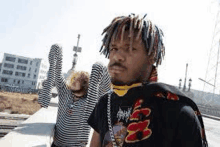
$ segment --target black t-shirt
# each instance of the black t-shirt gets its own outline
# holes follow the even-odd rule
[[[114,136],[117,144],[124,147],[143,147],[147,146],[152,147],[199,147],[203,146],[203,140],[201,134],[201,123],[191,106],[186,102],[181,99],[185,99],[184,95],[173,87],[161,85],[155,84],[148,84],[143,86],[130,89],[123,97],[119,97],[114,93],[111,94],[111,119]],[[108,122],[107,111],[108,93],[100,99],[88,120],[89,125],[97,132],[100,134],[101,143],[102,147],[112,146],[112,142],[110,136]],[[179,94],[174,94],[176,92]]]

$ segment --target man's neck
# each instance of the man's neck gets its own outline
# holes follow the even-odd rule
[[[113,85],[112,83],[111,88],[117,95],[121,97],[125,95],[128,91],[130,89],[136,87],[142,86],[142,83],[136,83],[129,86],[127,85],[120,86],[116,85]]]

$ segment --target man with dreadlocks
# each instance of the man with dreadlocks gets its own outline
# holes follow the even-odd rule
[[[109,26],[105,28],[103,34],[105,33],[102,46],[100,51],[109,58],[109,63],[108,68],[112,84],[112,90],[100,98],[88,120],[89,125],[94,129],[90,147],[95,147],[101,146],[103,147],[112,146],[135,147],[133,146],[144,147],[153,147],[206,147],[208,146],[204,129],[203,121],[199,110],[195,103],[175,87],[165,84],[156,82],[157,78],[157,68],[165,54],[165,48],[163,42],[163,34],[161,30],[149,20],[145,20],[145,15],[142,19],[132,14],[128,17],[124,16],[116,17]]]

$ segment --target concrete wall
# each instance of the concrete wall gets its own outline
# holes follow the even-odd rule
[[[196,103],[198,107],[201,112],[201,113],[214,116],[220,117],[220,95],[210,93],[196,90],[191,89],[193,90],[183,92],[189,97]]]
[[[184,93],[192,99],[196,104],[201,105],[209,106],[218,108],[219,106],[220,108],[220,95],[210,93],[197,90],[193,90],[192,88],[192,90],[184,92]]]
[[[29,118],[20,125],[14,129],[0,140],[0,146],[5,147],[50,147],[53,140],[53,129],[56,122],[57,112],[57,107],[56,105],[52,105],[47,108],[48,109],[42,108],[33,115],[29,117]],[[58,99],[53,98],[51,101],[56,104],[58,103]]]

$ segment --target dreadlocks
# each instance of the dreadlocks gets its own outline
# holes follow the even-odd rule
[[[132,47],[133,40],[137,40],[141,37],[146,49],[148,56],[153,55],[156,65],[157,67],[160,63],[161,65],[162,58],[165,54],[165,48],[163,42],[163,33],[161,29],[160,29],[149,20],[144,20],[147,14],[145,14],[143,18],[140,19],[138,15],[136,17],[135,14],[132,14],[128,16],[121,16],[114,18],[110,25],[106,27],[103,31],[102,35],[105,34],[104,38],[102,39],[103,43],[100,50],[101,54],[104,54],[108,59],[109,55],[109,48],[110,42],[116,40],[121,39],[119,40],[123,41],[124,33],[125,31],[129,31],[130,45],[130,50]],[[138,32],[135,39],[135,31]]]

